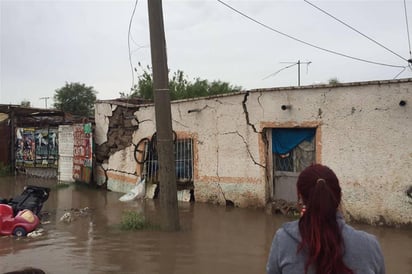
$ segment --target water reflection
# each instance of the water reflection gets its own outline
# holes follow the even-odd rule
[[[0,271],[9,271],[28,266],[41,268],[48,273],[212,273],[265,273],[265,266],[268,252],[273,235],[276,229],[290,219],[280,216],[270,216],[259,210],[220,207],[201,203],[191,204],[179,203],[181,231],[177,232],[145,231],[122,231],[119,227],[122,211],[133,210],[142,212],[153,222],[158,221],[157,202],[151,200],[122,203],[117,200],[123,194],[79,186],[73,186],[66,188],[55,188],[56,182],[52,180],[45,180],[21,177],[0,178],[0,197],[12,197],[20,193],[26,185],[31,184],[52,187],[51,195],[42,210],[48,212],[49,223],[42,226],[44,234],[37,238],[26,238],[0,237]],[[408,230],[357,226],[378,236],[384,252],[388,273],[412,273],[412,255],[410,251],[412,244],[412,231]],[[60,222],[60,217],[72,208],[86,208],[91,209],[83,216],[79,216],[71,223]]]

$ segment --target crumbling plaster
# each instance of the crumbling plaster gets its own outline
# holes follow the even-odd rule
[[[205,99],[172,103],[172,110],[173,128],[181,138],[185,134],[194,137],[195,155],[194,171],[195,199],[199,201],[211,201],[210,197],[216,197],[214,203],[224,204],[229,199],[237,206],[265,206],[265,184],[260,182],[261,170],[265,168],[259,161],[259,155],[258,144],[255,132],[249,133],[250,127],[245,121],[242,102],[245,98],[241,97],[236,98],[230,97],[222,97],[211,100]],[[152,105],[142,106],[134,114],[139,124],[139,128],[133,134],[132,141],[135,145],[143,138],[150,137],[155,131],[155,124],[154,109]],[[119,157],[109,156],[109,169],[128,171],[139,168],[136,162],[123,158],[123,162],[127,162],[126,166],[121,167],[112,165],[111,162],[116,163],[122,162],[122,154],[117,153]],[[261,165],[259,169],[250,168],[250,164]],[[202,187],[211,184],[217,184],[217,188]],[[241,161],[231,162],[226,159],[238,159]],[[244,181],[244,177],[250,177],[251,180]],[[202,189],[206,189],[207,194],[203,195]],[[211,180],[201,180],[205,178],[214,178]],[[234,183],[237,187],[230,186]],[[242,198],[245,194],[248,198]]]
[[[133,114],[136,108],[129,108],[129,106],[120,106],[109,103],[100,103],[96,104],[95,113],[95,155],[96,162],[94,172],[95,180],[98,185],[106,185],[109,189],[117,191],[126,192],[131,188],[131,185],[123,185],[124,181],[135,183],[137,179],[136,168],[133,154],[134,152],[134,147],[132,143],[132,135],[139,125]]]
[[[109,127],[109,119],[112,115],[113,113],[112,105],[108,104],[96,104],[95,111],[95,117],[96,123],[95,132],[95,136],[94,140],[97,145],[101,145],[107,141],[107,135]],[[118,106],[113,106],[115,108]]]
[[[351,84],[255,90],[230,95],[172,102],[173,129],[179,134],[193,134],[195,143],[195,169],[194,188],[196,201],[211,202],[221,204],[230,201],[239,206],[263,206],[270,197],[270,166],[271,162],[268,158],[268,145],[266,130],[281,125],[289,127],[317,127],[316,144],[318,162],[328,165],[337,173],[342,185],[344,209],[355,219],[375,223],[383,220],[387,223],[404,224],[412,222],[411,210],[412,206],[405,192],[412,182],[411,165],[412,160],[411,93],[411,79],[404,81],[380,82]],[[133,132],[132,143],[136,144],[141,138],[150,137],[155,131],[154,105],[141,106],[134,114],[139,124],[139,128]],[[116,166],[129,174],[136,165],[125,153],[113,158],[113,162],[120,162],[124,157],[128,158],[127,166]],[[408,103],[404,106],[399,105],[400,100],[404,100]],[[282,105],[289,106],[284,111]]]

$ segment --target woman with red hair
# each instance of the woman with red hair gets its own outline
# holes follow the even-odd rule
[[[385,273],[384,261],[379,243],[374,236],[365,232],[356,230],[345,223],[342,214],[338,211],[341,200],[341,190],[338,179],[333,171],[326,166],[315,164],[302,171],[298,178],[297,185],[298,196],[303,205],[300,220],[284,224],[276,233],[273,239],[267,265],[267,274],[279,274],[283,273],[292,274],[381,274]]]

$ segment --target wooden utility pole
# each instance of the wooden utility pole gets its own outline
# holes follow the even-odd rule
[[[159,193],[162,213],[161,225],[164,230],[174,231],[179,230],[179,219],[177,197],[175,162],[172,127],[170,98],[170,94],[168,86],[168,71],[164,29],[162,6],[162,0],[148,0],[148,8],[150,35],[152,66],[156,124],[157,138],[157,147],[159,167],[158,174],[160,189]]]

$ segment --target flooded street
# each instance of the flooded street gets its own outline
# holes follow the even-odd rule
[[[173,273],[191,274],[196,273],[265,273],[266,260],[273,235],[277,228],[290,219],[280,216],[269,216],[261,210],[230,208],[198,203],[179,203],[181,231],[177,232],[145,231],[122,231],[119,226],[123,212],[129,210],[142,212],[155,223],[158,217],[156,213],[157,201],[152,200],[124,203],[117,201],[122,194],[76,185],[63,188],[56,187],[56,181],[42,179],[19,177],[2,177],[0,181],[0,197],[9,198],[21,193],[25,185],[47,186],[52,189],[43,209],[49,222],[42,225],[43,234],[37,237],[18,238],[5,236],[0,238],[0,271],[4,272],[29,267],[42,268],[46,273]],[[377,236],[381,244],[385,258],[387,273],[412,273],[412,230],[353,225]],[[59,222],[61,216],[71,208],[90,208],[85,216],[78,216],[72,223]]]

